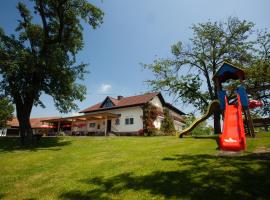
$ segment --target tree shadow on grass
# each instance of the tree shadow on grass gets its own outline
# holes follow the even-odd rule
[[[76,190],[71,191],[61,194],[59,198],[72,200],[79,199],[98,199],[107,200],[115,198],[115,195],[119,195],[128,190],[140,192],[145,191],[158,198],[173,199],[191,199],[195,200],[210,199],[246,199],[250,200],[257,199],[270,199],[270,153],[261,154],[253,154],[235,157],[218,157],[214,155],[176,155],[162,160],[165,162],[176,162],[180,165],[179,170],[171,171],[155,171],[150,174],[142,176],[135,175],[134,173],[123,173],[109,178],[97,177],[81,180],[85,184],[89,185],[92,189],[88,191]]]
[[[16,137],[3,137],[1,138],[0,139],[0,152],[11,152],[17,150],[26,150],[31,151],[44,150],[48,150],[57,151],[62,149],[58,147],[60,147],[72,144],[71,143],[71,141],[67,141],[63,138],[57,137],[42,137],[38,144],[33,145],[29,146],[22,146],[20,140],[20,138]]]
[[[1,194],[0,192],[0,199],[3,199],[5,196],[5,194]]]

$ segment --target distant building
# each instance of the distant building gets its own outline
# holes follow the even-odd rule
[[[157,118],[154,122],[154,126],[159,129],[161,125],[163,118],[163,111],[166,107],[168,109],[171,115],[174,120],[175,130],[181,130],[184,124],[184,119],[183,117],[184,113],[175,107],[168,103],[166,103],[161,93],[147,93],[141,95],[131,96],[127,97],[119,96],[115,98],[107,96],[103,101],[89,107],[80,111],[83,115],[68,118],[74,120],[71,130],[73,133],[76,132],[88,135],[106,135],[112,133],[118,135],[138,135],[141,130],[143,130],[143,106],[150,103],[157,107],[159,114]],[[52,122],[56,120],[51,120]]]
[[[81,115],[77,116],[58,118],[54,117],[50,118],[34,118],[30,120],[35,133],[43,133],[47,132],[47,135],[54,135],[57,133],[63,132],[67,135],[106,135],[110,134],[121,135],[137,135],[144,129],[143,114],[143,108],[146,104],[150,103],[156,107],[158,111],[158,116],[153,125],[158,129],[160,129],[163,118],[164,118],[163,113],[164,109],[168,109],[174,121],[175,130],[181,130],[184,125],[184,119],[183,117],[184,113],[169,103],[166,103],[161,93],[145,93],[145,94],[127,97],[119,96],[115,98],[107,96],[103,101],[89,107],[80,111]],[[18,127],[18,123],[13,122],[9,124],[14,128]]]
[[[53,134],[54,130],[56,127],[45,122],[42,121],[47,120],[57,119],[59,117],[44,117],[42,118],[31,118],[30,121],[31,126],[34,134],[42,134],[49,135],[50,133]],[[17,118],[14,118],[10,121],[8,121],[7,136],[19,136],[19,122]]]

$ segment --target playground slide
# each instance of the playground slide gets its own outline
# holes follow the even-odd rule
[[[223,132],[221,136],[220,137],[220,149],[223,150],[228,150],[235,151],[244,150],[246,147],[246,142],[244,130],[244,126],[242,116],[242,107],[239,94],[238,96],[237,94],[237,105],[229,105],[228,102],[227,98],[225,98],[226,105],[225,110],[225,115],[223,127]]]
[[[214,111],[218,109],[220,105],[219,106],[219,101],[217,100],[213,100],[215,101],[212,101],[210,105],[209,105],[206,113],[196,120],[187,128],[181,131],[178,136],[182,138],[185,135],[189,133],[199,124],[207,119],[212,115]]]

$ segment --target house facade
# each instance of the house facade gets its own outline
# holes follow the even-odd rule
[[[112,133],[116,135],[138,135],[142,131],[144,127],[143,120],[143,109],[146,104],[150,103],[156,107],[159,113],[157,118],[154,122],[154,125],[158,130],[161,126],[161,124],[164,117],[163,114],[164,109],[168,109],[170,114],[174,121],[174,125],[176,130],[181,130],[184,125],[184,119],[183,117],[184,113],[175,107],[170,104],[166,103],[161,93],[146,93],[146,94],[134,96],[127,97],[119,96],[116,98],[109,97],[109,96],[104,99],[104,101],[89,107],[79,112],[83,114],[81,116],[73,117],[71,119],[77,119],[72,122],[71,131],[76,132],[86,133],[86,135],[106,135]]]
[[[111,134],[118,135],[141,135],[144,128],[143,119],[145,105],[149,103],[156,107],[158,115],[153,124],[155,128],[160,129],[164,116],[164,109],[168,109],[170,115],[174,121],[175,130],[181,130],[184,125],[184,113],[169,103],[166,103],[161,93],[147,93],[140,95],[127,97],[119,96],[117,98],[107,97],[101,102],[80,111],[81,114],[77,116],[67,117],[59,117],[31,118],[30,121],[34,134],[40,134],[50,136],[54,136],[62,133],[66,135],[107,135]],[[15,117],[12,121],[8,122],[9,127],[7,130],[8,136],[19,136],[19,122]]]

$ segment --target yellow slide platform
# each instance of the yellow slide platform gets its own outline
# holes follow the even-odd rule
[[[199,124],[203,121],[204,121],[210,117],[218,108],[219,110],[219,101],[217,100],[213,100],[215,101],[212,101],[208,107],[207,112],[199,118],[194,121],[189,127],[181,131],[178,135],[181,139],[182,138],[184,134],[185,135],[189,133]]]

